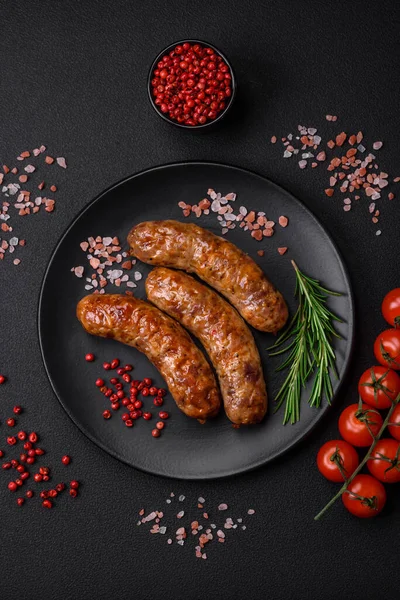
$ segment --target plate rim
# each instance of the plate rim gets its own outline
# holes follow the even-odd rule
[[[354,316],[355,304],[351,279],[346,264],[340,251],[330,233],[314,214],[307,206],[284,187],[276,183],[267,177],[250,169],[216,161],[210,161],[192,160],[166,163],[147,168],[125,177],[114,183],[98,194],[83,207],[73,218],[61,235],[50,254],[41,282],[37,307],[36,320],[40,352],[46,375],[52,389],[58,401],[68,416],[81,433],[103,451],[112,457],[129,466],[142,472],[157,476],[175,480],[202,481],[222,479],[250,472],[268,464],[289,452],[306,438],[318,425],[325,415],[329,412],[341,390],[349,370],[355,342],[355,329]],[[105,195],[112,190],[129,181],[148,173],[174,167],[180,167],[189,165],[222,167],[252,175],[267,182],[277,190],[282,191],[304,210],[317,226],[323,230],[338,260],[343,277],[348,287],[350,308],[348,320],[349,335],[344,360],[344,368],[332,402],[319,409],[320,418],[312,422],[298,434],[293,439],[283,450],[277,451],[268,457],[243,468],[226,470],[222,473],[205,476],[171,475],[167,473],[148,469],[134,465],[117,452],[108,447],[95,437],[82,425],[78,421],[57,393],[48,369],[45,357],[41,332],[41,320],[43,296],[47,277],[55,257],[59,248],[70,231],[82,216]]]

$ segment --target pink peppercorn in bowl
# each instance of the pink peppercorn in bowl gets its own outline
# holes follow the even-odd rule
[[[232,67],[224,54],[212,45],[201,40],[183,40],[170,45],[159,54],[154,61],[149,72],[148,81],[148,94],[151,104],[158,115],[168,122],[185,129],[200,130],[210,129],[214,125],[220,122],[232,105],[236,92],[236,82]]]

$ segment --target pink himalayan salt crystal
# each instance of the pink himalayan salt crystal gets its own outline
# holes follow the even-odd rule
[[[288,224],[288,218],[285,216],[280,216],[278,221],[281,226],[281,227],[285,228]]]

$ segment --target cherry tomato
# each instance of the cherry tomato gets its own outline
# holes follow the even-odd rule
[[[342,440],[332,440],[325,443],[320,449],[317,456],[317,466],[322,475],[327,479],[334,482],[343,482],[344,478],[340,469],[344,472],[345,478],[349,477],[359,465],[359,458],[357,452],[354,447],[347,442]]]
[[[396,329],[388,329],[379,334],[374,343],[374,354],[379,363],[385,366],[396,370],[400,370],[400,330]]]
[[[395,288],[389,292],[384,298],[382,304],[382,312],[383,316],[388,323],[394,327],[400,327],[400,288]]]
[[[381,512],[386,502],[386,492],[382,483],[370,475],[365,474],[361,474],[356,476],[342,496],[343,503],[350,513],[361,518],[368,518],[376,516]]]
[[[364,402],[373,407],[379,409],[385,409],[390,407],[400,392],[400,377],[395,371],[381,366],[374,366],[365,371],[360,378],[358,386],[358,392]]]
[[[400,482],[400,442],[390,438],[378,440],[371,457],[373,457],[367,461],[367,465],[370,472],[376,479],[385,483],[395,483]]]
[[[381,415],[375,410],[366,404],[362,404],[361,410],[357,404],[353,404],[344,409],[340,416],[338,424],[339,431],[344,440],[357,447],[366,447],[371,445],[373,439],[368,429],[367,423],[375,436],[379,431],[383,423]]]
[[[390,423],[388,427],[389,432],[392,436],[394,438],[400,441],[400,404],[398,404],[394,410],[390,418]]]

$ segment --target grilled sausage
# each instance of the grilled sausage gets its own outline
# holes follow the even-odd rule
[[[194,224],[169,220],[143,222],[133,227],[128,236],[132,254],[142,261],[153,265],[171,267],[194,273],[226,297],[235,307],[247,322],[258,330],[275,333],[286,323],[288,315],[287,306],[282,296],[269,281],[261,269],[251,258],[230,242]]]
[[[218,376],[226,413],[229,419],[236,424],[246,424],[257,423],[263,419],[267,408],[267,394],[259,354],[253,337],[248,327],[236,310],[215,292],[185,273],[164,268],[154,268],[146,279],[146,290],[148,299],[160,309],[176,319],[201,341],[215,368]]]
[[[202,420],[216,415],[220,407],[220,395],[214,375],[203,354],[194,343],[186,331],[175,321],[150,304],[142,300],[124,295],[112,294],[97,295],[93,294],[81,299],[77,307],[77,317],[87,332],[91,334],[113,339],[129,345],[144,353],[161,373],[177,405],[187,416]]]

